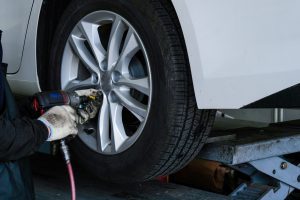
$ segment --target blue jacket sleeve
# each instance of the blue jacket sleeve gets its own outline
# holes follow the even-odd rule
[[[37,151],[40,145],[45,142],[48,136],[48,130],[45,125],[41,122],[37,120],[32,120],[29,118],[23,117],[25,118],[18,118],[14,120],[8,120],[4,117],[0,117],[0,161],[14,161],[19,159],[30,155]]]
[[[2,54],[1,35],[2,31],[0,29],[0,116],[0,161],[14,161],[30,155],[36,151],[43,142],[47,139],[48,135],[48,131],[46,127],[42,122],[25,117],[11,120],[4,114],[1,113],[5,109],[5,105],[11,102],[4,102],[5,98],[5,92],[4,83],[1,65],[2,63]],[[30,114],[29,110],[24,110],[23,116],[26,114]],[[25,105],[24,107],[29,107],[29,105]]]

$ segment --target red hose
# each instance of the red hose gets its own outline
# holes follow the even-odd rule
[[[69,178],[71,190],[71,200],[76,200],[76,194],[75,181],[72,167],[71,162],[68,162],[67,165],[68,172],[69,174]]]

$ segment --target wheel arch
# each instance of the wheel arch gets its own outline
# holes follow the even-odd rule
[[[49,61],[51,46],[56,29],[59,21],[64,11],[72,0],[46,0],[48,1],[43,1],[42,6],[40,12],[37,33],[37,46],[36,50],[37,60],[37,71],[39,79],[39,83],[41,90],[45,90],[49,88],[47,84],[48,78],[46,75],[49,68]]]
[[[195,29],[195,20],[192,20],[192,16],[190,15],[188,5],[187,7],[188,1],[184,0],[171,0],[178,19],[180,24],[185,44],[189,62],[190,63],[190,67],[194,89],[194,91],[198,107],[200,107],[200,85],[204,84],[203,81],[203,71],[200,56],[199,58],[200,52],[199,48],[197,45],[198,43],[196,42],[198,38],[197,33]]]

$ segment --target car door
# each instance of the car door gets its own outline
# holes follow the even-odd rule
[[[4,53],[3,62],[8,63],[9,67],[8,72],[11,73],[15,73],[19,70],[22,58],[24,44],[26,36],[28,22],[30,15],[32,6],[34,1],[32,0],[0,0],[0,28],[3,32],[3,45]]]

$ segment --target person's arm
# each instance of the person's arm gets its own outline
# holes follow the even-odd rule
[[[34,153],[40,146],[43,143],[47,140],[48,136],[48,128],[41,122],[37,120],[32,120],[28,118],[24,117],[25,118],[21,118],[14,120],[8,120],[0,117],[0,161],[13,161],[30,155]]]
[[[78,131],[76,124],[78,117],[74,109],[69,106],[58,106],[52,108],[36,120],[31,119],[26,117],[18,118],[14,120],[9,120],[4,118],[0,118],[0,161],[13,161],[30,155],[34,153],[38,149],[40,145],[46,141],[53,141],[57,140],[62,139],[70,135],[76,135]]]
[[[27,117],[31,119],[37,119],[39,117],[39,113],[33,109],[32,102],[33,102],[33,98],[31,97],[25,97],[19,98],[21,97],[17,98],[16,97],[17,107],[18,105],[18,110],[20,114],[20,116]]]
[[[19,118],[15,120],[9,120],[0,117],[0,161],[13,161],[30,155],[40,148],[38,147],[46,141],[52,141],[61,139],[66,137],[69,135],[76,135],[78,131],[76,124],[79,118],[77,115],[75,110],[69,106],[64,106],[54,107],[36,120],[29,119],[33,117],[37,117],[32,109],[30,109],[30,99],[23,99],[23,103],[22,101],[18,103],[21,115],[27,117]],[[95,94],[96,90],[91,89],[89,90],[84,90],[78,91],[78,95],[85,95],[87,96]],[[93,109],[98,110],[98,107]]]

